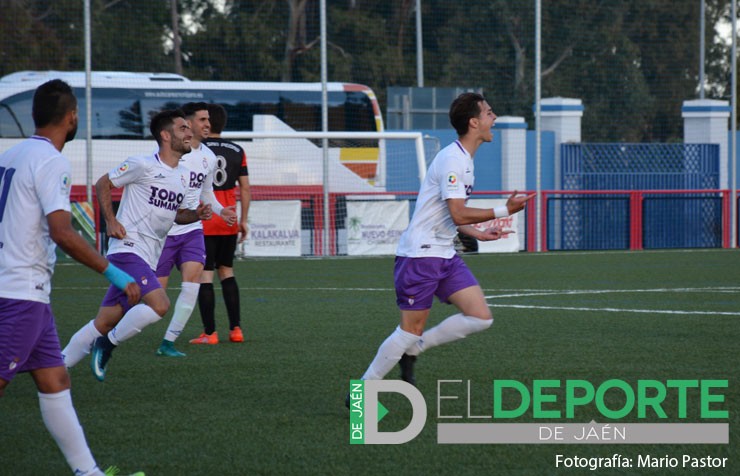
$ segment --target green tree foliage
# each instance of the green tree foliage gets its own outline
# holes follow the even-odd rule
[[[23,70],[65,69],[68,59],[64,46],[57,35],[55,29],[46,26],[43,19],[49,15],[51,7],[38,2],[15,0],[0,0],[0,49],[0,76]]]
[[[583,99],[585,141],[670,141],[682,138],[681,102],[697,96],[699,53],[699,3],[695,0],[565,0],[542,3],[542,97],[562,96]],[[194,80],[316,81],[320,79],[319,0],[176,0],[184,74]],[[511,0],[467,0],[464,5],[446,0],[422,0],[425,86],[482,88],[498,115],[522,115],[532,122],[535,48],[534,3]],[[367,84],[375,90],[382,103],[388,86],[416,86],[416,59],[415,0],[327,0],[329,80]],[[78,0],[0,0],[2,29],[0,73],[4,74],[23,69],[82,69],[84,65],[82,3]],[[174,71],[172,0],[92,0],[94,70]],[[729,97],[729,44],[719,39],[713,25],[730,16],[727,0],[707,0],[707,97]]]

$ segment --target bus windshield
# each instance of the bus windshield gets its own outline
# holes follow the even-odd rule
[[[253,131],[253,115],[258,114],[275,116],[297,131],[321,131],[321,93],[316,91],[252,90],[186,90],[103,88],[94,88],[92,94],[93,101],[92,118],[92,135],[94,139],[145,139],[152,138],[148,127],[149,119],[160,110],[178,107],[187,102],[198,101],[222,104],[228,112],[228,120],[225,131]],[[359,91],[330,91],[328,95],[329,131],[378,131],[372,100],[366,93]],[[34,129],[31,111],[33,90],[16,94],[0,101],[0,138],[18,138],[31,136]],[[78,101],[80,123],[77,138],[85,139],[87,127],[85,93],[83,88],[74,88]]]

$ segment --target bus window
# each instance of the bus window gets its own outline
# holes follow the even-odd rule
[[[110,139],[140,139],[144,137],[139,102],[122,99],[99,98],[93,97],[92,130],[93,138]],[[86,129],[85,99],[79,104],[80,112],[80,130],[83,131],[82,138]]]
[[[145,123],[143,137],[148,138],[152,138],[149,126],[152,118],[158,113],[164,110],[175,109],[179,108],[188,101],[182,101],[182,102],[170,99],[169,100],[155,99],[144,99],[140,102],[141,108],[141,114]]]
[[[226,109],[228,118],[226,126],[226,130],[231,131],[249,131],[253,130],[253,116],[257,114],[262,115],[273,115],[280,118],[279,99],[277,92],[273,91],[231,91],[225,92],[209,91],[209,98],[211,102],[220,104]]]
[[[344,104],[344,113],[345,121],[343,130],[352,131],[376,131],[376,125],[372,102],[366,93],[359,92],[347,92]]]
[[[28,91],[8,98],[0,103],[0,137],[5,138],[17,138],[28,137],[33,134],[35,129],[31,113],[32,105],[32,100],[34,91]]]

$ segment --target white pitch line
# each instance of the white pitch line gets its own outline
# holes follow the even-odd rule
[[[734,287],[708,287],[706,288],[665,288],[643,289],[619,289],[597,290],[524,290],[527,292],[522,292],[507,294],[487,295],[485,299],[493,299],[540,296],[565,295],[601,294],[620,293],[693,293],[736,293],[740,292],[740,288]]]
[[[489,304],[489,307],[504,308],[530,309],[553,310],[579,311],[594,312],[608,312],[631,313],[667,314],[692,315],[713,315],[740,316],[740,312],[704,311],[693,311],[657,310],[635,309],[603,308],[569,307],[549,306],[519,305],[512,304]]]

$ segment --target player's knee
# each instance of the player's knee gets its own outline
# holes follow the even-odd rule
[[[57,368],[51,369],[41,375],[35,375],[34,377],[38,389],[40,393],[52,394],[61,392],[70,388],[71,388],[71,381],[68,373],[64,367]]]
[[[424,328],[424,322],[410,322],[402,322],[400,327],[403,331],[420,336],[423,334]]]
[[[151,307],[155,313],[162,317],[168,312],[170,305],[169,299],[152,303]]]
[[[114,319],[107,316],[97,316],[94,320],[94,326],[97,331],[102,335],[106,335],[114,328],[117,323],[121,319],[122,315]]]
[[[464,312],[465,315],[479,319],[484,321],[488,320],[492,321],[493,317],[490,308],[486,307],[482,307],[474,309],[468,312]]]

